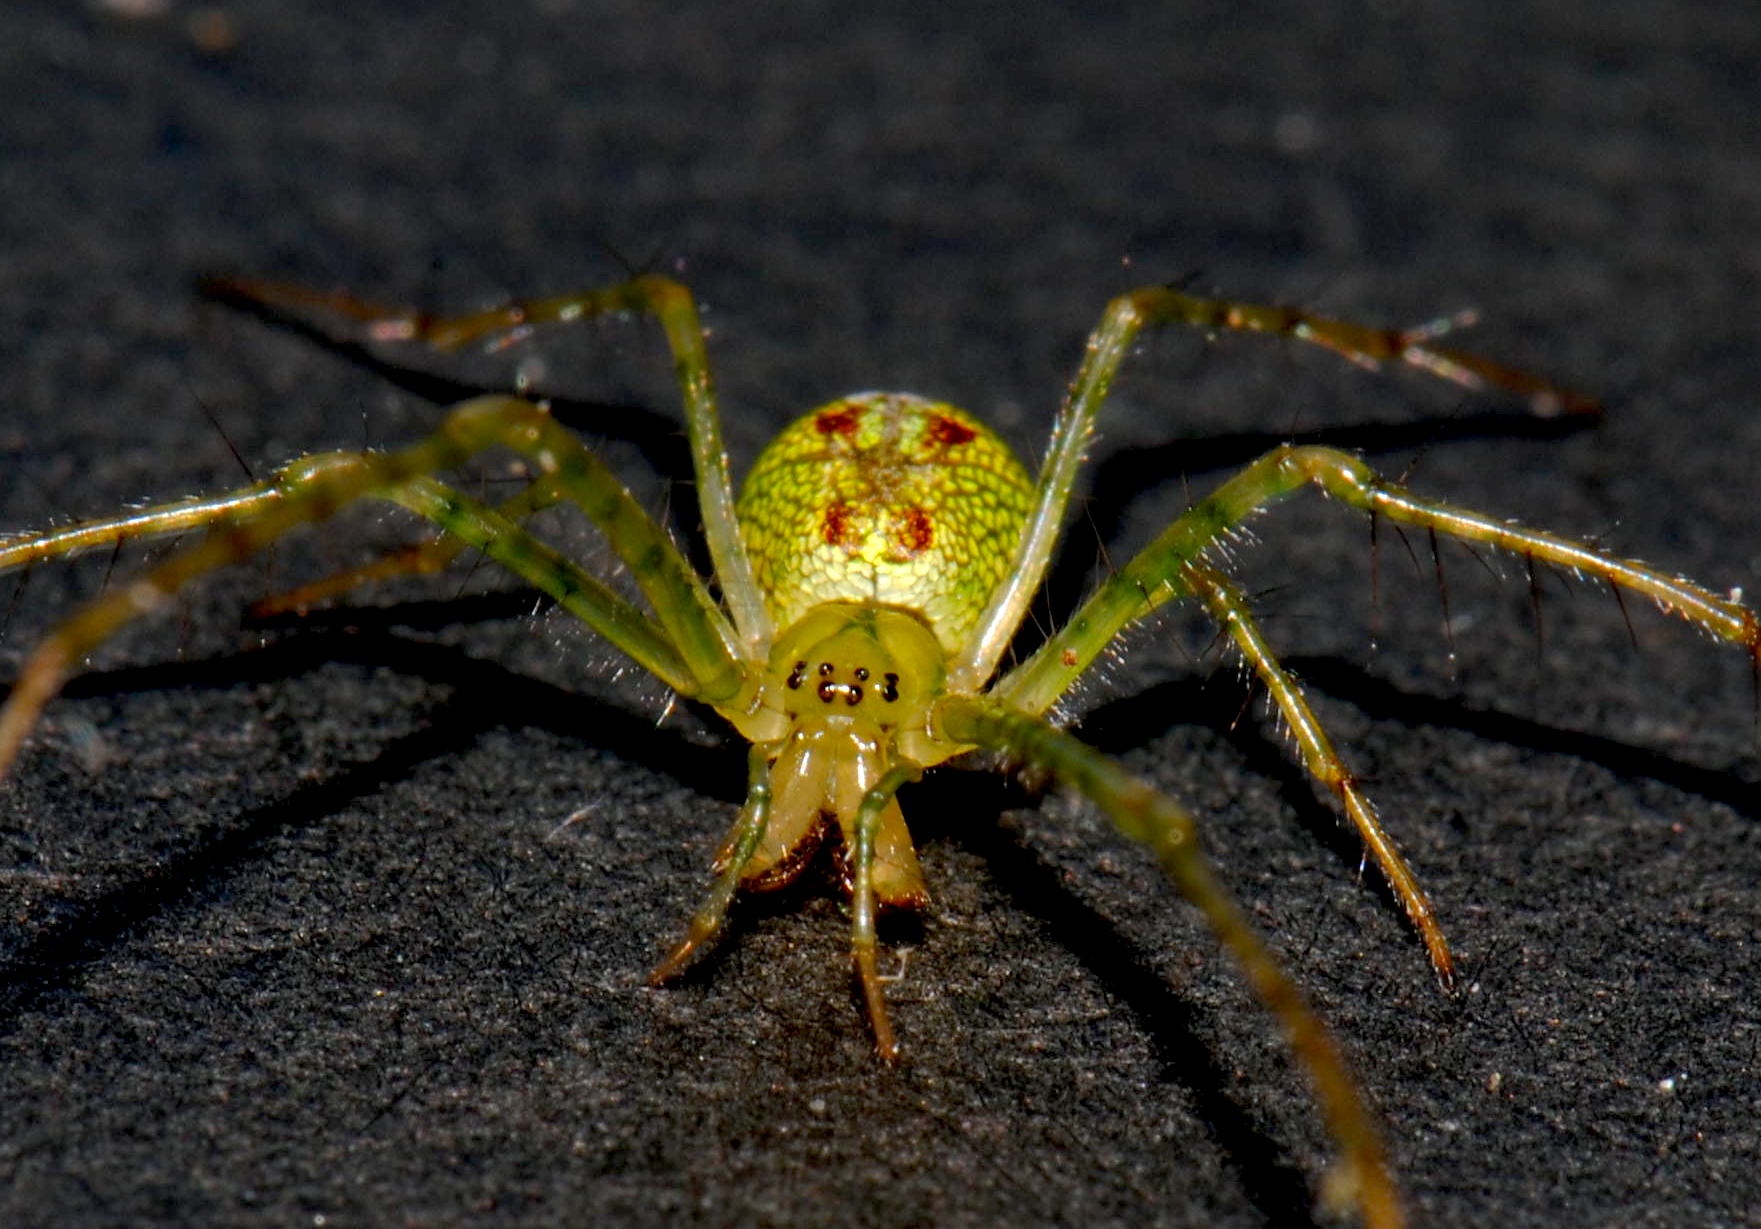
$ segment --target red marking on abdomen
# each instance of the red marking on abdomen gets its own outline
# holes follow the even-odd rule
[[[914,557],[930,547],[933,536],[933,524],[930,514],[923,508],[912,505],[899,513],[893,526],[893,536],[895,547],[907,558]]]
[[[929,434],[930,439],[945,446],[954,446],[964,444],[975,438],[977,432],[972,428],[946,416],[937,416],[930,425]]]
[[[815,419],[815,429],[823,435],[835,434],[845,436],[851,436],[856,432],[863,410],[856,406],[847,406],[841,409],[826,411],[817,415]]]
[[[822,534],[827,546],[851,546],[855,544],[850,540],[850,519],[852,508],[850,504],[844,501],[836,501],[826,506],[822,527]]]

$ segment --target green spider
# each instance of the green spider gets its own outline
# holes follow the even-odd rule
[[[1126,835],[1145,844],[1237,962],[1305,1066],[1342,1157],[1323,1182],[1323,1201],[1381,1229],[1405,1223],[1378,1131],[1332,1038],[1209,869],[1188,812],[1048,720],[1047,714],[1123,630],[1174,598],[1200,602],[1261,679],[1288,724],[1306,768],[1346,813],[1417,930],[1445,987],[1453,980],[1451,953],[1428,900],[1295,682],[1277,661],[1215,548],[1253,514],[1308,486],[1376,516],[1571,570],[1633,592],[1761,659],[1761,623],[1750,609],[1693,583],[1570,540],[1413,495],[1341,450],[1278,447],[1208,493],[1092,593],[1067,622],[1019,665],[1001,664],[1049,567],[1098,410],[1141,330],[1165,324],[1274,333],[1317,344],[1366,366],[1400,360],[1469,387],[1494,386],[1529,398],[1539,412],[1582,411],[1591,403],[1544,380],[1435,344],[1447,325],[1380,331],[1303,312],[1144,287],[1113,300],[1090,338],[1035,479],[985,425],[952,407],[903,393],[858,393],[810,412],[785,430],[758,459],[736,502],[697,310],[689,291],[671,279],[648,275],[610,288],[445,319],[254,280],[217,281],[210,293],[280,315],[314,314],[367,343],[417,342],[448,350],[545,324],[633,311],[663,327],[678,372],[713,579],[699,576],[665,532],[593,452],[530,400],[486,395],[455,406],[429,440],[399,451],[307,455],[254,486],[0,540],[0,572],[140,537],[206,530],[203,540],[101,595],[51,631],[25,661],[0,714],[0,775],[10,768],[44,707],[94,647],[207,572],[244,561],[286,533],[367,498],[397,503],[440,527],[442,536],[287,596],[295,606],[377,576],[432,570],[471,547],[553,598],[678,694],[713,709],[751,743],[748,795],[716,859],[713,886],[654,980],[673,979],[718,935],[737,891],[786,884],[834,836],[852,903],[852,958],[878,1053],[891,1062],[899,1053],[877,970],[876,914],[881,907],[922,907],[928,897],[895,792],[928,769],[979,748],[1042,772],[1094,804]],[[530,516],[557,502],[578,506],[641,588],[646,612],[535,535]],[[523,458],[529,480],[518,495],[492,507],[436,477],[491,449]]]

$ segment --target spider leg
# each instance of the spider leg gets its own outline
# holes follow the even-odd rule
[[[356,500],[375,497],[401,504],[483,552],[551,596],[687,698],[728,699],[742,686],[742,668],[726,646],[730,633],[703,586],[665,534],[599,459],[534,405],[513,398],[486,397],[456,406],[429,441],[389,454],[336,453],[305,458],[284,468],[274,481],[226,496],[167,505],[162,526],[147,512],[69,528],[8,546],[4,557],[14,564],[62,555],[107,541],[207,525],[206,539],[96,599],[49,633],[27,659],[0,715],[0,776],[8,769],[39,713],[83,657],[131,620],[164,604],[170,596],[204,573],[243,561],[293,528],[327,519]],[[655,609],[652,619],[512,520],[429,477],[496,445],[527,455],[599,528]]]
[[[1043,581],[1062,526],[1079,468],[1092,437],[1094,421],[1121,365],[1144,328],[1168,325],[1280,335],[1318,345],[1366,367],[1399,361],[1470,388],[1495,387],[1525,398],[1538,415],[1597,412],[1596,401],[1526,372],[1432,343],[1451,326],[1447,319],[1404,330],[1375,329],[1297,309],[1193,296],[1171,287],[1144,287],[1112,299],[1086,344],[1084,358],[1060,409],[1036,484],[1036,502],[1006,582],[1000,585],[949,671],[950,686],[957,690],[979,690],[992,676]]]
[[[1197,829],[1188,813],[1174,801],[1129,774],[1123,767],[1040,717],[988,699],[949,696],[938,704],[935,722],[948,739],[997,751],[1043,770],[1101,810],[1122,834],[1149,847],[1180,892],[1196,907],[1277,1020],[1314,1085],[1331,1134],[1344,1153],[1340,1164],[1328,1174],[1322,1201],[1335,1210],[1355,1205],[1366,1225],[1386,1229],[1404,1224],[1404,1216],[1384,1156],[1380,1135],[1333,1038],[1213,874],[1198,845]]]
[[[492,396],[474,399],[450,411],[439,435],[457,439],[470,455],[500,445],[526,458],[564,498],[578,507],[599,529],[616,556],[624,562],[651,607],[655,619],[678,650],[689,672],[683,694],[713,703],[728,700],[740,690],[744,679],[730,626],[701,581],[661,527],[593,451],[534,404],[516,398]],[[509,567],[519,564],[518,552],[503,559],[494,543],[465,539]],[[513,541],[536,541],[521,530]],[[509,528],[518,529],[510,520],[499,518]]]
[[[1058,633],[997,683],[995,694],[1028,712],[1044,712],[1075,682],[1120,630],[1170,600],[1190,593],[1185,570],[1252,516],[1309,485],[1351,506],[1446,537],[1484,544],[1531,562],[1541,562],[1651,598],[1660,608],[1718,638],[1741,645],[1761,661],[1761,617],[1740,602],[1717,594],[1693,581],[1560,535],[1528,529],[1504,520],[1417,495],[1379,475],[1357,456],[1330,447],[1284,445],[1262,456],[1192,506],[1119,571],[1103,581]]]
[[[1333,795],[1361,837],[1424,943],[1437,976],[1446,990],[1454,988],[1454,961],[1429,898],[1379,820],[1376,809],[1334,747],[1295,678],[1286,671],[1263,636],[1239,587],[1219,572],[1201,563],[1194,563],[1182,574],[1187,587],[1203,602],[1259,676],[1282,713],[1310,775]]]
[[[877,1053],[888,1064],[897,1061],[899,1049],[890,1021],[878,971],[876,925],[877,901],[873,875],[880,818],[900,787],[918,778],[922,771],[912,763],[891,768],[864,796],[858,809],[852,846],[848,853],[852,908],[852,959],[870,1022]]]
[[[688,925],[686,936],[650,974],[650,984],[658,985],[677,977],[715,940],[724,925],[726,914],[739,888],[743,871],[761,841],[770,814],[772,794],[770,776],[771,749],[755,743],[749,750],[749,782],[747,799],[724,846],[725,852],[714,883]]]
[[[354,323],[351,339],[372,343],[413,342],[453,351],[469,343],[549,323],[568,323],[621,312],[637,312],[654,317],[665,333],[681,389],[707,545],[721,590],[742,643],[755,651],[768,643],[772,629],[764,597],[755,580],[736,517],[729,462],[723,440],[702,324],[692,295],[682,284],[661,275],[646,275],[615,286],[549,298],[514,302],[476,313],[445,316],[372,304],[345,293],[325,293],[269,281],[240,278],[214,278],[204,282],[204,291],[217,299],[280,312],[321,315]]]
[[[208,526],[230,517],[247,517],[255,511],[276,504],[282,498],[278,482],[274,480],[218,495],[199,497],[132,510],[119,516],[88,520],[45,532],[0,537],[0,573],[26,567],[38,562],[77,555],[102,546],[119,546],[132,540],[169,536]]]
[[[1219,589],[1204,554],[1252,515],[1310,485],[1347,504],[1443,536],[1487,545],[1525,559],[1554,565],[1651,598],[1660,608],[1715,636],[1739,644],[1761,664],[1761,620],[1750,608],[1690,581],[1558,535],[1523,528],[1494,517],[1423,498],[1385,480],[1356,456],[1330,448],[1282,446],[1256,461],[1194,505],[1124,567],[1101,584],[1066,625],[1025,662],[998,681],[993,695],[1030,713],[1044,713],[1083,673],[1122,629],[1175,597],[1197,594],[1210,605],[1270,687],[1297,733],[1306,760],[1317,779],[1339,794],[1333,776],[1337,759],[1323,741],[1310,743],[1304,729],[1320,734],[1294,686],[1281,686],[1283,675],[1227,587]],[[1347,793],[1339,796],[1425,940],[1438,975],[1447,985],[1451,967],[1429,907],[1402,861],[1392,852],[1366,804],[1361,816]]]
[[[289,613],[303,613],[361,585],[401,576],[425,576],[440,573],[468,548],[465,540],[442,533],[422,541],[392,548],[371,561],[259,599],[250,608],[252,615],[260,618]],[[539,510],[553,505],[563,498],[553,483],[540,479],[495,507],[499,515],[520,523]]]

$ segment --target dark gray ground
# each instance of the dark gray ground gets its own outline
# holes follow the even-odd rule
[[[432,407],[291,334],[194,301],[195,274],[253,270],[455,308],[614,280],[622,257],[680,271],[705,299],[738,464],[800,408],[859,387],[901,387],[958,400],[1037,452],[1085,331],[1111,293],[1173,278],[1393,324],[1479,306],[1474,345],[1607,397],[1600,429],[1551,431],[1506,404],[1266,343],[1152,339],[1118,388],[1054,614],[1084,581],[1098,532],[1116,559],[1228,469],[1294,432],[1343,440],[1430,493],[1582,534],[1724,586],[1759,588],[1761,290],[1761,29],[1747,0],[1718,3],[1301,6],[1149,5],[1074,18],[1052,3],[880,19],[798,5],[502,4],[233,3],[130,22],[82,5],[11,0],[0,16],[0,525],[16,528],[229,485],[301,451],[418,438]],[[108,649],[56,707],[0,800],[0,1222],[7,1224],[1303,1224],[1327,1146],[1302,1079],[1190,910],[1088,810],[942,774],[908,798],[935,897],[892,998],[909,1061],[878,1067],[849,989],[839,902],[816,891],[741,913],[718,958],[674,990],[642,979],[689,909],[741,788],[741,753],[618,674],[608,652],[525,616],[525,596],[450,601],[458,581],[392,587],[307,626],[239,629],[239,605],[275,581],[260,568],[222,582]],[[1266,521],[1247,578],[1436,899],[1468,971],[1459,999],[1437,992],[1416,942],[1255,707],[1182,618],[1148,639],[1092,698],[1086,734],[1195,807],[1223,873],[1335,1027],[1384,1121],[1416,1222],[1435,1226],[1761,1224],[1754,970],[1761,882],[1755,710],[1746,660],[1628,602],[1633,632],[1606,596],[1545,577],[1539,642],[1520,566],[1499,585],[1464,551],[1444,551],[1457,661],[1452,671],[1426,545],[1384,537],[1377,616],[1364,522],[1311,500]],[[451,377],[504,382],[520,364],[616,436],[608,451],[633,474],[678,462],[665,357],[642,326],[566,331]],[[5,589],[7,662],[110,570],[102,557]],[[319,542],[279,553],[273,578],[344,558],[391,527],[357,516]],[[219,19],[236,45],[209,52],[190,24]]]

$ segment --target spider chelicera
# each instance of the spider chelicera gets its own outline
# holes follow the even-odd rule
[[[1048,570],[1095,421],[1118,369],[1143,328],[1168,324],[1274,333],[1321,345],[1363,365],[1402,361],[1468,387],[1493,386],[1529,399],[1539,412],[1586,411],[1591,403],[1547,381],[1438,344],[1448,321],[1403,331],[1373,329],[1312,314],[1149,287],[1115,298],[1092,334],[1035,478],[988,427],[958,409],[909,394],[872,392],[848,396],[801,417],[764,450],[735,499],[698,312],[689,291],[668,277],[646,276],[609,288],[443,319],[252,279],[211,282],[211,295],[274,313],[315,313],[364,343],[415,342],[449,350],[545,324],[627,312],[651,315],[666,332],[682,392],[711,579],[699,575],[664,530],[590,449],[530,399],[487,395],[457,405],[430,439],[400,451],[307,455],[250,487],[0,540],[0,572],[140,537],[206,530],[202,540],[101,595],[49,632],[25,661],[0,714],[0,775],[9,769],[44,707],[94,647],[207,572],[244,561],[286,533],[369,498],[400,505],[438,526],[441,537],[309,587],[294,603],[381,575],[432,570],[467,548],[481,552],[579,618],[680,696],[713,709],[751,743],[748,793],[716,860],[713,887],[654,979],[674,978],[718,935],[736,892],[788,883],[833,836],[850,896],[853,963],[878,1052],[890,1062],[899,1053],[877,970],[876,914],[882,906],[920,907],[928,898],[895,792],[930,768],[978,748],[1045,774],[1098,807],[1126,835],[1145,844],[1239,965],[1306,1068],[1342,1157],[1323,1183],[1323,1199],[1380,1228],[1404,1223],[1377,1129],[1331,1037],[1208,868],[1188,812],[1052,722],[1046,715],[1124,630],[1173,599],[1202,604],[1262,682],[1287,723],[1304,765],[1350,820],[1425,944],[1439,980],[1452,983],[1452,956],[1428,899],[1298,687],[1270,649],[1218,549],[1249,516],[1308,486],[1377,517],[1550,564],[1637,594],[1761,660],[1761,623],[1750,609],[1699,585],[1571,540],[1421,497],[1383,479],[1352,454],[1321,447],[1280,446],[1223,482],[1108,578],[1026,659],[1005,669],[1002,661]],[[640,588],[646,611],[536,536],[532,515],[559,502],[580,508]],[[491,449],[521,457],[527,483],[493,507],[438,477]]]

